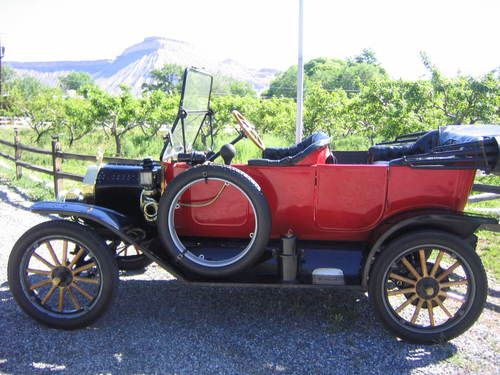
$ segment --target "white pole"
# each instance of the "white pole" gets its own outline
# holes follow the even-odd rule
[[[303,76],[304,72],[303,49],[303,0],[299,0],[299,24],[298,31],[299,29],[298,42],[298,64],[297,97],[297,107],[296,130],[296,142],[298,143],[302,140],[303,134],[303,93],[304,89]]]

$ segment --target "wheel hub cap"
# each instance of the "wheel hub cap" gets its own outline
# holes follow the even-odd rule
[[[428,300],[435,298],[438,294],[440,289],[439,282],[435,279],[430,277],[426,277],[419,280],[416,285],[416,291],[419,297]]]
[[[69,285],[73,282],[73,274],[68,268],[61,266],[53,269],[52,274],[51,272],[52,284],[55,286],[63,287],[67,287]]]

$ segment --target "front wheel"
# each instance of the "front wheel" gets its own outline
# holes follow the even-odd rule
[[[118,284],[118,272],[115,260],[100,237],[83,225],[63,220],[55,220],[40,224],[27,231],[16,243],[10,255],[8,265],[8,279],[11,292],[17,303],[29,316],[42,323],[54,328],[73,329],[89,325],[101,316],[109,306]]]
[[[418,343],[434,343],[447,341],[465,332],[479,317],[485,304],[487,293],[487,278],[480,259],[468,242],[456,236],[444,232],[432,231],[421,231],[395,239],[377,258],[369,281],[369,294],[377,315],[391,332],[405,340]]]

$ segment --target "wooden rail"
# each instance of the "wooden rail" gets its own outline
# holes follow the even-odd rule
[[[0,144],[14,149],[14,156],[0,152],[0,156],[14,162],[16,166],[16,178],[22,178],[23,168],[53,176],[54,186],[54,194],[56,199],[63,190],[63,180],[65,179],[79,182],[83,181],[84,176],[79,175],[62,171],[62,161],[68,159],[91,162],[101,162],[126,164],[130,165],[143,163],[141,159],[131,159],[115,157],[104,157],[100,161],[96,156],[63,152],[61,143],[58,136],[53,137],[51,145],[51,150],[47,150],[40,148],[23,144],[20,141],[19,132],[15,128],[14,142],[5,141],[0,139]],[[33,153],[51,156],[52,162],[52,168],[33,164],[27,162],[22,160],[22,156],[23,152]]]
[[[500,194],[500,186],[496,186],[480,184],[474,184],[472,190],[476,191],[477,192],[489,193],[496,194]]]

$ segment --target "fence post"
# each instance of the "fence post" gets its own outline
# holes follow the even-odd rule
[[[14,127],[15,137],[14,135],[15,151],[15,155],[16,175],[16,179],[20,179],[22,176],[22,166],[18,164],[18,161],[20,161],[22,156],[22,151],[20,147],[19,146],[20,142],[20,138],[18,129]]]
[[[52,136],[52,153],[54,180],[54,192],[56,200],[59,196],[59,195],[62,190],[62,180],[59,176],[59,172],[61,172],[61,168],[62,160],[58,155],[59,152],[61,152],[61,144],[59,140],[59,135]]]

